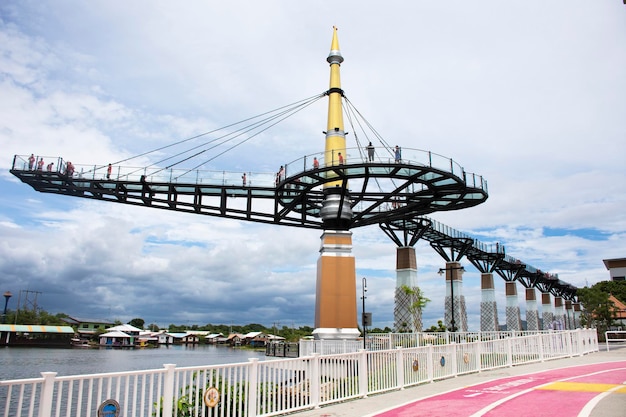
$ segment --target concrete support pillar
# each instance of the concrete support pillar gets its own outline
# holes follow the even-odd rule
[[[573,321],[573,314],[572,301],[570,300],[566,300],[565,303],[565,329],[570,330],[575,329],[575,327]]]
[[[539,323],[538,308],[536,298],[536,292],[534,288],[526,288],[526,322],[527,324],[526,329],[529,331],[535,331],[539,330]]]
[[[419,289],[417,283],[417,266],[415,250],[413,247],[398,247],[397,251],[395,301],[394,310],[394,327],[397,332],[421,332],[423,327],[421,311],[415,308],[414,304],[417,300]]]
[[[554,318],[553,323],[554,321],[553,328],[555,330],[565,330],[565,319],[563,301],[562,297],[554,297]]]
[[[325,230],[321,237],[320,257],[318,258],[317,271],[315,320],[315,329],[313,333],[316,339],[357,339],[360,335],[357,319],[355,258],[352,252],[352,232],[340,230]]]
[[[491,332],[499,330],[497,307],[495,293],[494,282],[492,273],[481,273],[481,293],[482,297],[481,302],[480,330],[484,332]]]
[[[462,294],[462,276],[463,272],[460,262],[447,262],[445,270],[446,282],[445,315],[445,325],[450,331],[467,332],[467,315],[466,311],[465,298]]]
[[[552,329],[552,324],[554,319],[554,315],[553,310],[551,299],[551,294],[548,292],[542,292],[542,318],[543,330],[547,330]]]
[[[573,317],[574,329],[580,328],[582,327],[581,320],[581,307],[580,303],[574,301],[573,306]]]
[[[521,330],[521,325],[520,310],[517,295],[516,281],[508,281],[505,283],[506,303],[506,319],[507,331],[517,331]]]

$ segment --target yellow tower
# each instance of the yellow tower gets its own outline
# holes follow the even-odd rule
[[[352,213],[351,204],[346,184],[334,171],[326,171],[328,175],[338,176],[338,180],[326,183],[324,187],[324,200],[321,211],[324,231],[321,237],[320,255],[317,266],[315,325],[314,335],[316,339],[355,339],[360,335],[357,320],[356,285],[355,261],[352,251],[352,234],[348,229]],[[333,35],[330,53],[327,60],[330,65],[330,78],[328,116],[325,144],[324,166],[337,166],[347,162],[345,135],[343,122],[342,103],[343,92],[340,81],[340,64],[344,61],[339,49],[337,28],[333,28]]]

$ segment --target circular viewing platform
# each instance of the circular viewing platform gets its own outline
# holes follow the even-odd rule
[[[353,213],[349,228],[429,214],[436,211],[456,210],[478,205],[488,198],[487,184],[482,176],[466,172],[461,165],[449,158],[427,151],[404,148],[402,159],[396,160],[390,150],[381,148],[372,161],[358,148],[346,148],[342,164],[333,152],[310,154],[284,164],[275,172],[250,172],[199,169],[191,170],[156,167],[140,167],[113,165],[109,173],[108,164],[94,165],[70,164],[61,157],[35,156],[35,164],[30,164],[28,155],[15,155],[11,172],[38,191],[65,194],[81,197],[104,199],[115,197],[114,201],[126,203],[136,195],[144,204],[158,207],[161,202],[173,210],[182,209],[183,204],[194,208],[194,212],[203,213],[198,196],[203,198],[216,197],[223,199],[219,204],[222,216],[227,212],[228,199],[237,197],[273,199],[276,203],[273,209],[262,209],[278,223],[290,216],[301,217],[300,223],[309,226],[317,224],[324,199],[324,192],[330,188],[347,198]],[[245,219],[253,220],[244,213],[253,209],[237,208]],[[37,165],[42,158],[45,163]]]

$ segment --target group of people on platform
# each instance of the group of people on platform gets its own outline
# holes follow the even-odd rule
[[[366,148],[367,152],[368,162],[375,162],[375,148],[370,141]],[[393,149],[395,162],[400,164],[402,160],[401,149],[397,144]],[[345,160],[343,155],[340,151],[337,155],[337,160],[339,165],[343,165]],[[313,169],[319,169],[320,166],[317,157],[313,157]]]
[[[275,185],[278,186],[285,178],[285,169],[283,165],[281,165],[278,171],[275,175]],[[370,141],[366,147],[368,158],[368,162],[374,162],[375,158],[375,148]],[[393,150],[396,163],[400,163],[402,159],[401,154],[401,148],[397,144]],[[343,154],[339,151],[337,154],[337,160],[339,165],[343,165],[345,161]],[[320,163],[317,157],[314,157],[312,164],[314,169],[320,169]],[[243,173],[242,178],[242,182],[243,186],[247,186],[247,178],[246,173]]]
[[[37,158],[32,153],[28,159],[28,169],[32,171],[32,170],[43,171],[43,167],[45,163],[43,157],[40,157],[37,161]],[[74,176],[75,168],[71,161],[67,161],[62,172],[66,176],[70,177]],[[110,179],[112,171],[112,164],[108,164],[106,174],[106,180]],[[46,165],[46,172],[54,172],[54,162],[50,162],[50,163]],[[245,184],[245,177],[244,179],[244,186]]]

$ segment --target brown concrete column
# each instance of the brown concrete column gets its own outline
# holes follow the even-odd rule
[[[526,322],[527,324],[526,329],[529,331],[535,331],[539,330],[539,323],[538,310],[536,298],[536,293],[534,288],[526,288],[525,294],[526,302]]]
[[[573,306],[574,328],[581,328],[582,326],[580,318],[581,318],[581,307],[580,303],[574,301]]]
[[[418,332],[422,332],[422,318],[421,311],[415,311],[411,307],[415,300],[415,292],[419,290],[417,283],[417,266],[415,250],[413,247],[398,247],[396,261],[396,281],[394,311],[394,327],[397,332],[405,332],[409,331]]]
[[[495,292],[493,274],[491,273],[482,273],[481,276],[481,331],[488,332],[498,331],[499,329],[497,306],[495,296]]]
[[[565,327],[567,330],[571,330],[575,328],[574,324],[573,323],[573,310],[572,301],[570,300],[565,300]]]
[[[514,281],[508,281],[505,283],[506,303],[506,319],[507,331],[517,331],[521,330],[521,323],[519,303],[518,304],[516,282]]]
[[[314,336],[318,339],[357,339],[360,334],[357,322],[355,258],[352,252],[352,232],[336,230],[325,230],[321,238],[320,258],[318,258],[317,271],[315,322]]]
[[[462,293],[462,277],[463,271],[460,262],[447,262],[445,270],[446,282],[445,316],[445,323],[447,328],[452,330],[452,312],[454,312],[454,323],[455,331],[462,332],[467,332],[467,316],[466,312],[465,299]]]
[[[547,330],[552,329],[552,323],[554,319],[553,308],[552,306],[551,295],[549,292],[542,292],[541,297],[542,295],[542,326],[543,330]]]

